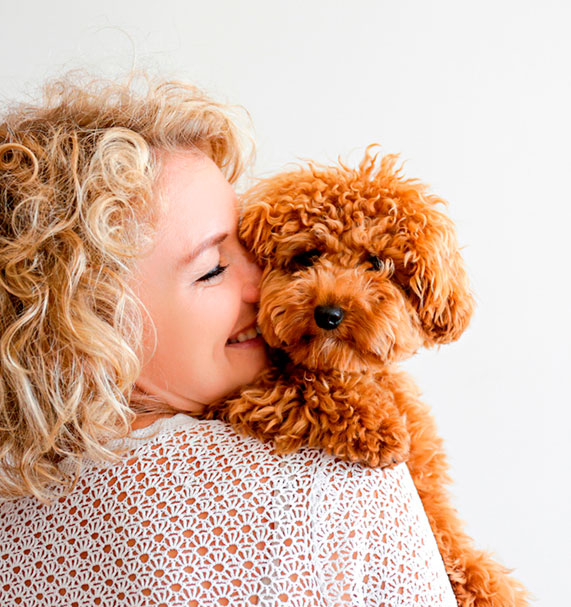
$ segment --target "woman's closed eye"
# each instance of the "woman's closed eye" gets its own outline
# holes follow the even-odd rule
[[[218,276],[224,273],[228,266],[229,265],[225,265],[217,264],[217,266],[196,280],[196,282],[207,283],[214,280]]]

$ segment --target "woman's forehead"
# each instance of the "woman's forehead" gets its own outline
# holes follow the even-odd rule
[[[230,232],[236,229],[238,203],[233,189],[215,163],[201,152],[163,152],[157,191],[161,210],[158,228],[158,235],[164,246],[177,252],[180,247],[193,247],[214,233]]]

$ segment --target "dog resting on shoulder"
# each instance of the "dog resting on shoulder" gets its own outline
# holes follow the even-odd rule
[[[202,417],[227,421],[240,432],[275,444],[276,452],[287,453],[305,446],[322,448],[338,457],[379,467],[406,461],[434,533],[459,605],[506,607],[527,605],[525,589],[485,553],[474,548],[449,500],[446,485],[449,481],[443,445],[428,407],[419,400],[420,391],[410,377],[395,364],[412,356],[419,348],[449,343],[459,338],[469,323],[474,305],[452,221],[435,206],[442,201],[417,180],[403,178],[395,167],[397,156],[388,154],[379,161],[369,148],[357,170],[345,166],[321,167],[313,164],[263,180],[246,194],[239,235],[263,270],[258,326],[272,351],[272,365],[236,395],[209,407]]]

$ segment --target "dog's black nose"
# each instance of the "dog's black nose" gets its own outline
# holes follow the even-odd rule
[[[317,306],[314,311],[314,317],[317,325],[322,329],[331,330],[337,328],[344,318],[344,311],[342,308],[333,306]]]

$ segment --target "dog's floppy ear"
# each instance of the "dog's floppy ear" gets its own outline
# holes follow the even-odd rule
[[[417,311],[427,338],[426,345],[449,343],[459,338],[468,325],[474,309],[474,300],[469,289],[468,279],[463,260],[459,252],[453,224],[448,218],[434,209],[430,209],[423,212],[431,228],[425,228],[417,238],[413,238],[405,254],[404,273],[408,288],[407,292],[412,303]],[[414,217],[409,219],[414,223]]]
[[[458,339],[468,325],[474,309],[474,299],[470,291],[468,277],[460,252],[453,222],[434,206],[439,203],[446,205],[445,201],[432,194],[427,194],[427,186],[414,179],[404,180],[394,168],[397,155],[388,155],[384,157],[376,174],[372,174],[375,159],[368,154],[361,165],[361,170],[369,171],[370,179],[378,185],[381,195],[376,204],[378,213],[393,217],[391,229],[392,237],[385,252],[395,263],[394,280],[400,285],[417,312],[425,334],[425,345],[444,344]]]

